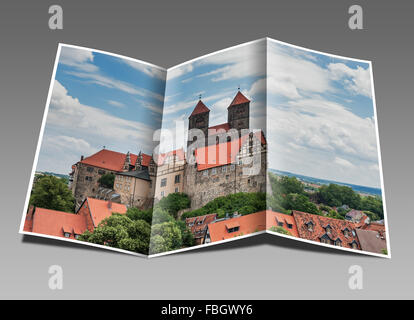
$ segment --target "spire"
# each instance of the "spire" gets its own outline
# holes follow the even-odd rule
[[[130,152],[128,151],[125,158],[123,170],[125,171],[129,171],[129,167],[131,163],[130,154]]]
[[[210,112],[209,108],[201,101],[201,96],[200,94],[200,99],[197,104],[190,116],[190,117],[195,115],[198,114]]]
[[[251,101],[243,95],[240,91],[240,85],[238,89],[238,91],[235,97],[229,106],[229,107],[246,103],[248,103]]]

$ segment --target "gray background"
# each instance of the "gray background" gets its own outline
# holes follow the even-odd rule
[[[414,114],[413,102],[413,1],[382,1],[378,0],[352,1],[228,1],[110,1],[66,2],[55,1],[2,1],[0,5],[0,108],[0,174],[1,219],[0,298],[235,298],[413,298],[414,270],[412,229],[414,225],[412,202],[414,176],[412,168],[414,128],[412,122]],[[70,43],[123,54],[166,67],[224,48],[265,36],[325,52],[373,61],[379,125],[393,260],[344,253],[266,235],[205,249],[150,260],[51,240],[23,237],[17,233],[22,212],[58,42]],[[348,7],[355,3],[362,4],[364,11],[364,30],[352,31],[347,27]],[[59,31],[48,30],[48,7],[52,4],[62,4],[64,13],[64,29]],[[364,268],[364,290],[354,292],[348,288],[348,267],[355,263]],[[64,287],[61,292],[48,289],[48,267],[53,264],[62,265],[64,272]]]

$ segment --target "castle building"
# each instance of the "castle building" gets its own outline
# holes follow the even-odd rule
[[[188,158],[191,153],[194,159],[185,166],[184,193],[188,194],[191,200],[191,209],[197,209],[218,197],[240,192],[266,192],[267,146],[266,140],[262,131],[252,132],[249,127],[250,101],[239,90],[227,109],[228,113],[228,122],[209,128],[209,114],[210,110],[200,99],[189,118],[189,138],[188,146],[194,142],[190,130],[195,128],[207,133],[203,146],[197,145],[193,151],[191,147],[187,150]]]
[[[133,190],[134,183],[141,184],[135,181],[137,179],[147,181],[143,184],[148,188],[154,182],[156,174],[156,167],[150,155],[141,153],[137,155],[129,153],[126,154],[105,149],[103,149],[85,159],[82,155],[80,160],[72,166],[72,171],[70,174],[70,187],[75,198],[75,206],[77,210],[86,197],[99,197],[102,190],[100,186],[99,180],[102,175],[111,173],[115,175],[114,190],[111,192],[117,192],[123,196],[123,203],[131,204],[131,201],[124,196],[127,190],[125,182],[125,173],[136,170],[136,176],[131,175],[131,179],[127,179],[130,183],[130,191]],[[146,193],[145,191],[141,192],[136,191],[139,193],[135,199],[141,199]],[[148,176],[140,171],[142,170],[148,172]],[[148,192],[148,196],[152,196],[151,192]],[[106,190],[107,193],[112,190]]]

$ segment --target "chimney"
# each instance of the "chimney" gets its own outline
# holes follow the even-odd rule
[[[108,201],[107,205],[108,209],[112,209],[112,201],[111,197]]]
[[[82,154],[81,157],[81,161],[84,160],[84,156]]]

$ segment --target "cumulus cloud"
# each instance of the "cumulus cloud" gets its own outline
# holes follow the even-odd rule
[[[349,67],[343,63],[332,63],[327,67],[331,73],[331,78],[334,80],[343,80],[346,88],[352,93],[362,95],[371,98],[371,81],[370,72],[368,68],[363,68],[359,65],[355,70]]]
[[[93,59],[94,59],[92,51],[86,49],[82,49],[63,46],[61,49],[61,51],[59,59],[59,63],[87,72],[96,72],[99,68],[93,64]]]
[[[120,61],[141,72],[142,72],[151,77],[160,79],[165,81],[167,72],[164,69],[153,66],[137,61],[126,59],[122,58],[124,59],[120,59]]]

